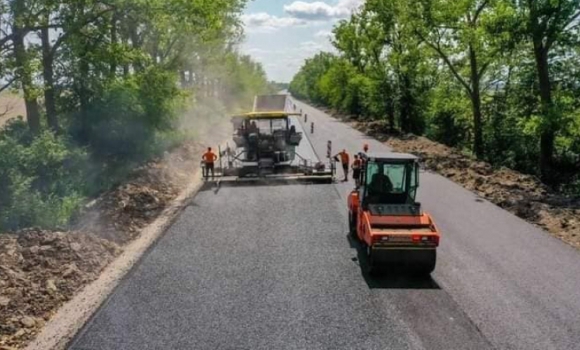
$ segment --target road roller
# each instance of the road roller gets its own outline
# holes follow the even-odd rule
[[[411,154],[397,153],[377,153],[361,154],[363,159],[358,186],[348,195],[349,223],[350,235],[361,243],[367,257],[366,269],[368,273],[375,274],[381,271],[400,270],[422,274],[429,274],[435,269],[437,248],[440,242],[440,233],[431,215],[423,211],[420,204],[415,200],[419,184],[420,165],[419,158]]]

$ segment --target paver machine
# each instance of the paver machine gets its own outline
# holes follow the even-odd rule
[[[386,269],[400,268],[422,274],[429,274],[434,270],[436,263],[436,251],[440,241],[440,234],[431,216],[422,211],[420,203],[415,200],[419,182],[419,160],[415,155],[399,153],[377,153],[364,156],[359,187],[353,190],[348,197],[350,235],[361,242],[366,251],[368,272],[373,273]]]
[[[334,175],[334,163],[329,160],[327,164],[300,154],[300,145],[303,140],[303,134],[296,129],[297,120],[293,120],[292,116],[300,114],[285,112],[286,102],[286,95],[265,95],[255,97],[254,111],[233,116],[231,120],[234,127],[233,146],[228,145],[225,150],[220,150],[220,172],[225,178],[221,181],[291,180],[311,182],[332,182]]]

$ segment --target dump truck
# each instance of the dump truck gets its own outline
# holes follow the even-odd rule
[[[228,144],[225,149],[219,149],[220,159],[217,173],[221,176],[220,182],[230,181],[283,180],[324,183],[332,182],[335,174],[334,163],[330,159],[326,162],[313,159],[309,159],[298,152],[298,147],[303,141],[303,134],[295,129],[298,121],[291,118],[300,114],[286,111],[287,101],[287,95],[263,95],[255,97],[253,111],[232,116],[231,120],[234,130],[232,138],[233,144]]]
[[[436,253],[440,240],[440,234],[432,217],[421,209],[421,204],[415,201],[419,183],[419,159],[415,155],[400,153],[372,153],[363,156],[363,164],[359,186],[348,195],[349,228],[352,238],[360,241],[366,251],[367,261],[366,268],[369,273],[374,273],[388,269],[402,269],[422,274],[429,274],[434,270],[436,263]]]
[[[253,112],[277,112],[284,111],[286,107],[287,101],[287,95],[283,94],[276,94],[272,95],[258,95],[254,97]]]

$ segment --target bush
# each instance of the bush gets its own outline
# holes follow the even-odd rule
[[[23,121],[16,121],[11,123],[0,135],[0,230],[11,230],[31,226],[38,226],[53,228],[66,225],[71,216],[83,202],[86,189],[85,177],[88,166],[88,156],[85,150],[75,146],[64,136],[57,136],[50,132],[45,132],[33,139],[26,130]]]
[[[102,97],[93,101],[85,115],[79,115],[74,118],[76,123],[73,127],[73,137],[81,144],[88,146],[92,155],[97,161],[115,164],[136,164],[161,151],[155,147],[159,144],[156,139],[160,133],[170,131],[176,119],[175,111],[182,95],[175,83],[175,77],[171,74],[152,67],[143,73],[124,80],[113,81],[105,90]]]
[[[462,94],[462,91],[450,86],[444,86],[434,90],[427,114],[427,121],[426,136],[431,139],[442,143],[452,147],[468,147],[470,138],[469,137],[471,128],[470,113],[469,105],[465,101]]]

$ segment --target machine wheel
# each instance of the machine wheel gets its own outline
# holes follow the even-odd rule
[[[417,274],[422,275],[427,275],[431,274],[434,270],[436,265],[436,250],[430,250],[423,260],[419,262],[418,263],[414,269]]]
[[[378,270],[373,258],[372,250],[371,249],[367,244],[366,248],[367,262],[366,268],[366,272],[371,276],[376,276],[378,272]]]
[[[356,217],[354,215],[350,210],[349,212],[349,232],[351,237],[358,240],[357,229]]]

